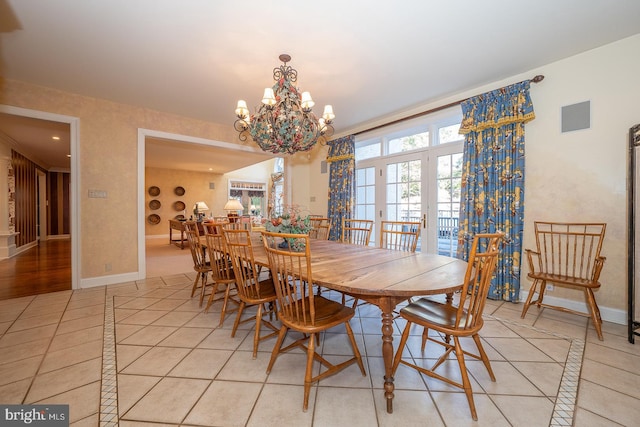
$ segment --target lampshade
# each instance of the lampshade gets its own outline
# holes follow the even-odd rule
[[[250,136],[262,150],[274,153],[280,153],[293,154],[297,152],[310,150],[319,141],[324,141],[333,134],[334,129],[331,125],[335,116],[331,105],[326,106],[323,115],[319,118],[313,113],[312,108],[315,104],[309,92],[301,92],[295,85],[297,78],[297,71],[287,64],[291,59],[290,55],[282,54],[279,58],[284,64],[273,70],[274,86],[265,89],[261,105],[258,106],[255,114],[250,114],[245,101],[239,100],[235,111],[237,119],[234,123],[234,127],[239,133],[239,139],[244,142]]]
[[[225,205],[223,209],[227,211],[234,211],[243,210],[244,208],[242,204],[236,199],[229,199],[227,203]]]
[[[208,211],[209,209],[207,205],[204,201],[199,201],[194,204],[194,210],[201,211]]]

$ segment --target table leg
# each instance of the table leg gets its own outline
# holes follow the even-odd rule
[[[385,369],[384,383],[385,397],[387,404],[387,413],[393,413],[394,383],[393,385],[394,378],[392,375],[393,345],[392,343],[393,339],[392,335],[393,327],[392,314],[386,313],[382,313],[382,350]]]
[[[385,397],[387,404],[387,413],[393,413],[394,383],[394,378],[392,374],[393,356],[393,311],[396,302],[386,298],[381,300],[379,306],[382,311],[382,351],[385,370],[384,383]]]
[[[446,296],[445,301],[447,305],[452,305],[453,301],[453,293],[446,293]],[[450,344],[451,340],[451,335],[445,335],[444,339],[445,343]]]

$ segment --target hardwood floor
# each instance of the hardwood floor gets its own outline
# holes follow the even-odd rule
[[[38,245],[12,258],[0,261],[0,300],[12,298],[71,289],[71,239],[54,239],[42,242]]]

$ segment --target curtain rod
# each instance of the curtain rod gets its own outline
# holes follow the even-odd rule
[[[458,105],[472,97],[469,97],[437,107],[402,118],[394,120],[390,122],[384,124],[378,125],[368,129],[354,133],[354,136],[382,128],[391,125],[423,116],[439,111]],[[539,83],[544,79],[544,75],[537,75],[528,81],[530,82]]]

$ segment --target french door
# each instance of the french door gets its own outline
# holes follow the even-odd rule
[[[378,245],[380,221],[384,220],[420,222],[421,232],[417,250],[425,252],[454,256],[457,249],[457,239],[462,161],[462,144],[446,144],[425,150],[415,151],[360,161],[356,168],[356,200],[355,217],[374,220],[375,224],[371,240],[372,245]]]

